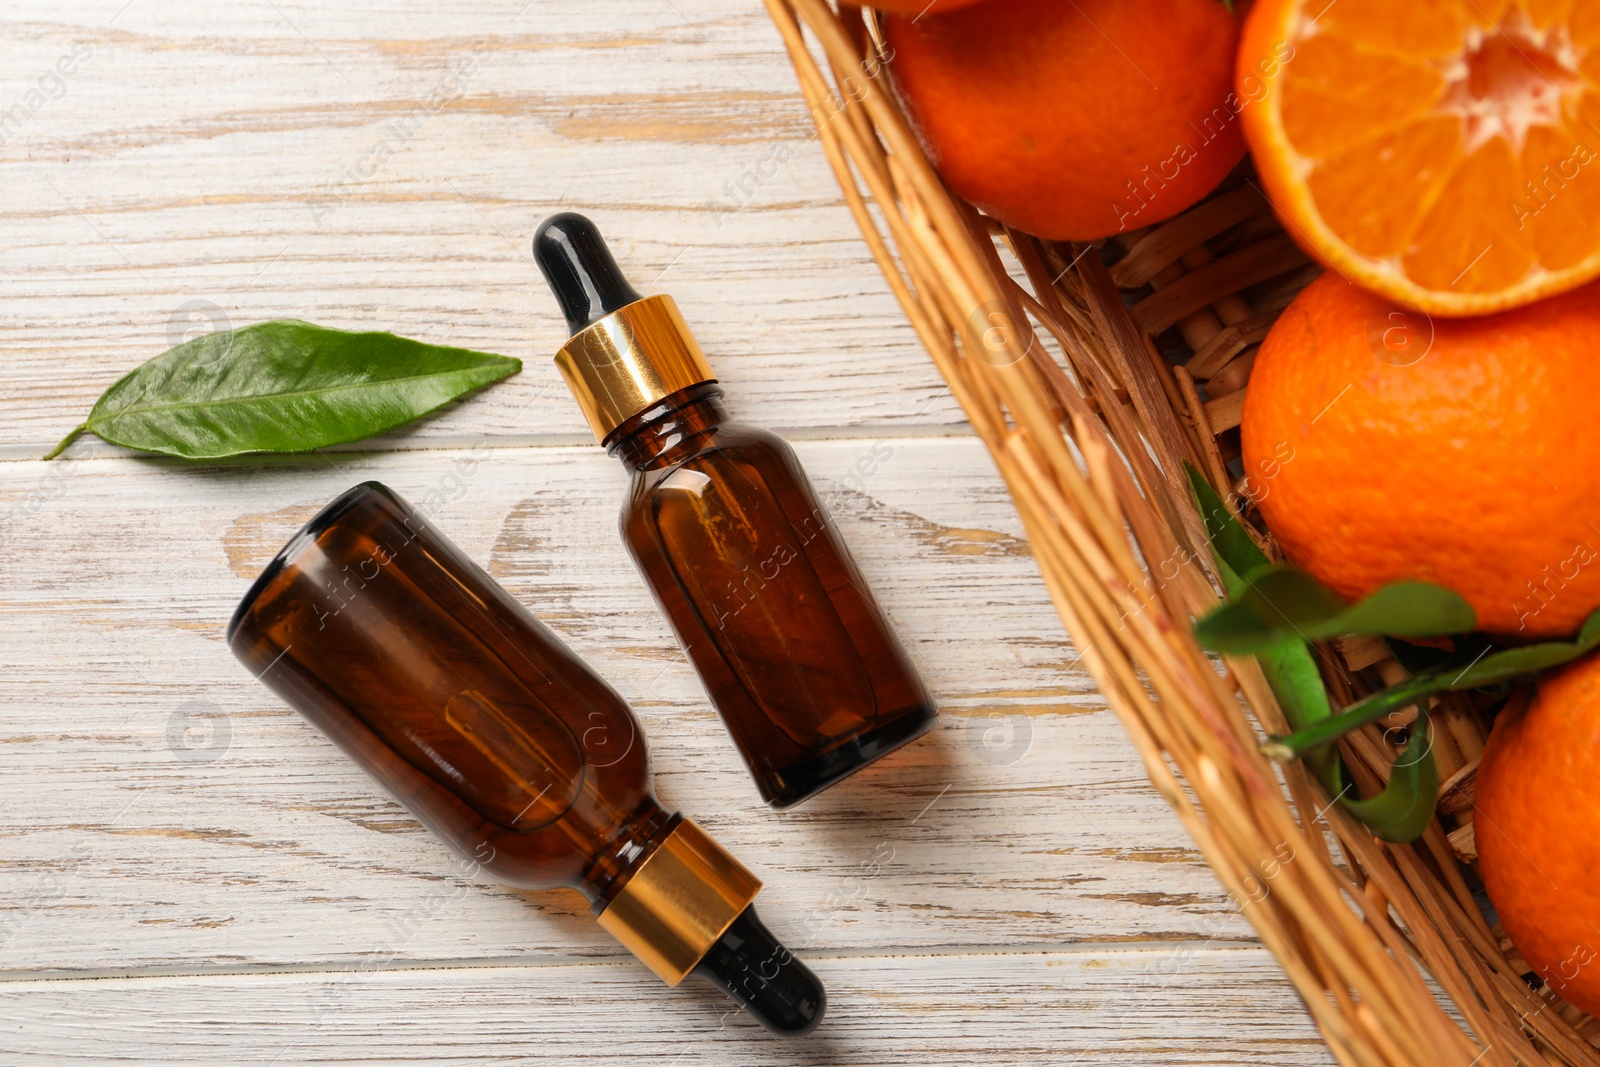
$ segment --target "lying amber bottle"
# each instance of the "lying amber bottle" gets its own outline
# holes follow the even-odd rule
[[[574,333],[555,360],[598,438],[631,472],[631,487],[620,518],[623,539],[688,654],[768,804],[789,807],[926,732],[936,717],[934,705],[791,449],[774,433],[728,420],[713,373],[670,296],[640,297],[627,283],[591,221],[570,212],[547,219],[534,238],[535,255]]]
[[[663,808],[652,793],[648,755],[638,722],[623,700],[505,591],[391,490],[372,481],[345,492],[295,535],[255,582],[229,622],[228,643],[248,669],[316,725],[436,834],[491,875],[522,888],[575,887],[589,900],[600,924],[672,986],[692,972],[717,984],[775,1033],[803,1033],[821,1020],[826,996],[814,975],[767,932],[751,903],[761,883],[692,822]]]

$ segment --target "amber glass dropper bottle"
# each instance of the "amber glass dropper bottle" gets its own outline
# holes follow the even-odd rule
[[[621,518],[622,537],[700,676],[768,804],[789,807],[924,733],[935,722],[935,707],[790,447],[777,434],[729,420],[712,371],[670,296],[642,297],[630,287],[592,222],[570,212],[546,219],[534,238],[534,254],[573,332],[555,360],[598,439],[632,474]]]
[[[522,888],[577,888],[590,902],[600,924],[672,986],[691,973],[717,984],[773,1032],[799,1034],[814,1028],[825,1008],[824,990],[809,969],[773,938],[750,904],[761,883],[694,823],[664,808],[653,795],[647,752],[638,722],[622,699],[516,601],[396,494],[374,481],[344,492],[295,535],[255,582],[229,622],[227,642],[248,669],[326,734],[436,834],[492,876]]]

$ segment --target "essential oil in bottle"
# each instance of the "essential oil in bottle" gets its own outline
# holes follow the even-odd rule
[[[573,335],[555,360],[598,439],[630,472],[631,484],[621,517],[622,538],[693,663],[767,803],[788,808],[927,731],[937,715],[932,701],[789,445],[772,432],[729,420],[712,370],[669,295],[642,297],[629,286],[592,222],[569,212],[545,220],[534,239],[534,255],[561,306]]]
[[[523,888],[571,887],[585,894],[599,923],[671,986],[693,973],[718,985],[775,1033],[805,1033],[822,1018],[826,995],[814,975],[769,933],[751,903],[761,883],[694,823],[664,808],[653,795],[647,751],[638,721],[623,700],[513,598],[391,490],[372,481],[346,491],[297,533],[257,579],[229,622],[227,642],[248,669],[325,733],[438,836],[494,877]]]

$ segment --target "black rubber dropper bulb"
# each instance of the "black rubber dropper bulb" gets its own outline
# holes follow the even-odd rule
[[[568,212],[551,216],[542,223],[533,239],[533,255],[561,307],[571,332],[575,334],[600,319],[643,298],[628,283],[595,224],[585,216]]]
[[[770,1031],[783,1036],[798,1036],[810,1032],[820,1021],[826,1009],[826,992],[814,973],[771,934],[751,905],[745,909],[691,972],[716,984]]]

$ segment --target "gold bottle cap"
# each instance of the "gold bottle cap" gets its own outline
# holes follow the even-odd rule
[[[575,333],[556,356],[556,363],[597,438],[603,442],[616,427],[675,392],[715,377],[671,296],[659,295],[638,299]]]
[[[761,887],[761,882],[690,819],[685,818],[637,869],[598,918],[600,924],[670,986],[679,984],[750,904]]]

